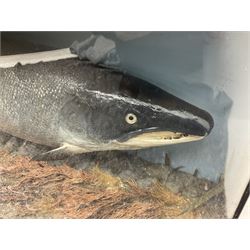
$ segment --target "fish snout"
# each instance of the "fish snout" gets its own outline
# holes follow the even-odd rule
[[[180,111],[175,110],[177,111],[170,111],[161,121],[161,125],[157,127],[164,131],[169,131],[180,134],[183,136],[193,136],[201,138],[205,137],[210,134],[212,130],[214,125],[214,121],[211,115],[207,112],[203,110],[199,110],[199,114],[190,113],[185,111]]]
[[[198,114],[196,119],[195,119],[197,123],[196,126],[200,127],[201,125],[201,130],[203,130],[203,132],[201,132],[205,135],[203,136],[206,136],[210,134],[214,126],[214,121],[211,115],[207,112],[203,110],[200,113],[199,111],[199,116]],[[197,130],[199,130],[198,128]]]
[[[214,126],[214,121],[211,115],[205,111],[204,112],[202,116],[197,116],[195,119],[190,122],[189,133],[191,135],[196,135],[204,137],[209,135],[211,132]]]

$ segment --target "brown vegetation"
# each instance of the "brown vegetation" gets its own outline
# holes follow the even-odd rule
[[[144,189],[140,188],[133,180],[123,179],[113,176],[102,170],[97,166],[88,171],[77,170],[66,165],[55,167],[42,162],[31,161],[28,157],[20,156],[15,156],[2,151],[0,153],[0,217],[3,218],[176,218],[190,203],[187,199],[177,194],[174,194],[158,183],[153,184],[150,188]],[[182,215],[182,218],[190,218],[199,217],[199,214],[192,211]]]

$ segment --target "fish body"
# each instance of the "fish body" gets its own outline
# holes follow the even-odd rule
[[[18,64],[9,68],[0,68],[0,130],[29,141],[47,146],[72,153],[78,153],[107,150],[126,150],[143,148],[183,142],[201,139],[209,134],[213,126],[213,120],[210,114],[162,90],[154,85],[124,73],[101,67],[73,58],[54,61],[23,65]]]

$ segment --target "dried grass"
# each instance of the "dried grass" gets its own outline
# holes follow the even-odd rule
[[[97,166],[89,171],[83,171],[74,169],[66,165],[55,167],[43,162],[30,161],[29,157],[11,155],[2,151],[0,153],[0,217],[3,218],[176,218],[181,212],[183,207],[188,205],[189,201],[180,195],[174,194],[158,183],[147,189],[142,189],[132,180],[124,180],[109,174]],[[189,212],[181,217],[188,218],[195,218],[195,213]]]

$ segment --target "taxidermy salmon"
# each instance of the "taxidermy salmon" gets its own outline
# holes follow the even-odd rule
[[[34,143],[50,146],[52,150],[40,156],[39,160],[45,160],[49,156],[63,153],[75,154],[94,151],[115,150],[131,150],[199,140],[208,135],[213,127],[213,120],[210,114],[164,91],[152,84],[129,75],[109,69],[93,65],[75,58],[54,61],[23,65],[19,64],[8,68],[0,68],[0,130]]]

